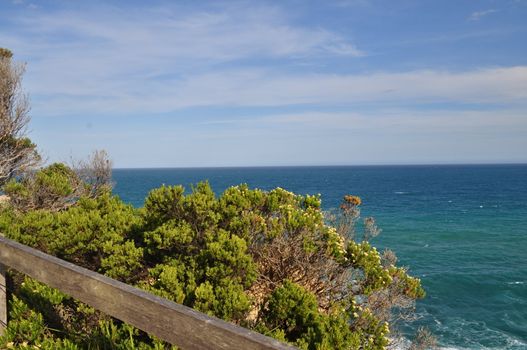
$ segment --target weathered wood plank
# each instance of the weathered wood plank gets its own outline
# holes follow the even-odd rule
[[[0,335],[3,335],[7,324],[7,313],[8,315],[7,306],[7,295],[6,272],[6,267],[0,262]]]
[[[63,292],[105,313],[137,327],[148,333],[184,349],[287,349],[291,350],[295,348],[263,335],[204,314],[187,307],[156,296],[139,289],[70,263],[0,236],[0,262]]]

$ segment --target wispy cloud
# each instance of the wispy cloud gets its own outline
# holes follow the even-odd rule
[[[18,6],[23,6],[28,9],[31,10],[35,10],[39,8],[39,6],[34,3],[30,2],[28,2],[25,0],[12,0],[12,4]]]
[[[419,111],[401,108],[390,108],[377,110],[373,112],[330,112],[320,111],[265,115],[222,120],[206,122],[197,124],[205,126],[224,126],[223,130],[232,130],[232,125],[247,132],[259,130],[279,130],[287,134],[304,133],[378,133],[397,135],[420,134],[441,135],[446,132],[452,134],[474,134],[487,135],[495,133],[518,133],[527,132],[527,120],[521,110],[506,110],[500,111],[500,118],[496,119],[496,111],[466,110],[434,111]],[[218,128],[214,128],[215,132],[218,132]]]
[[[331,3],[335,6],[342,7],[350,7],[363,6],[367,6],[371,5],[371,1],[369,0],[338,0]]]
[[[493,13],[497,12],[497,10],[493,9],[487,9],[489,10],[476,11],[470,14],[470,15],[468,18],[468,20],[473,21],[477,21],[486,16]]]
[[[163,124],[162,130],[149,127],[138,130],[123,123],[108,125],[100,131],[89,132],[72,127],[69,132],[48,130],[46,137],[54,141],[48,144],[54,157],[62,152],[64,145],[70,145],[75,154],[89,153],[95,142],[105,147],[118,159],[117,166],[160,166],[175,165],[179,166],[252,165],[285,164],[289,165],[314,164],[363,164],[395,162],[420,163],[503,160],[512,161],[525,161],[524,149],[527,145],[527,141],[524,136],[527,131],[527,120],[522,110],[502,110],[498,119],[493,111],[417,111],[410,109],[381,109],[370,113],[346,112],[309,112],[241,117],[234,119],[222,119],[223,123]],[[191,150],[193,152],[174,152],[174,150]],[[152,157],[151,149],[156,151],[156,158]],[[149,124],[160,122],[154,118]]]
[[[386,26],[403,30],[396,36],[387,36],[383,26],[376,34],[386,53],[375,56],[376,49],[368,41],[376,38],[350,26],[340,17],[340,24],[332,25],[332,17],[321,20],[317,14],[307,18],[285,6],[239,2],[211,2],[204,5],[190,5],[184,2],[163,2],[148,6],[132,5],[121,6],[116,2],[39,2],[39,9],[26,10],[28,0],[19,7],[12,4],[0,13],[0,42],[14,51],[16,58],[28,61],[24,85],[32,99],[32,125],[36,142],[44,147],[52,159],[59,159],[69,152],[76,155],[87,153],[94,147],[107,147],[120,166],[203,165],[229,165],[228,155],[234,164],[292,163],[347,163],[396,159],[402,161],[415,159],[435,161],[461,151],[498,156],[501,148],[520,160],[526,145],[527,67],[522,60],[485,60],[482,66],[472,60],[474,53],[462,65],[434,64],[411,63],[425,42],[437,52],[458,52],[448,49],[485,37],[505,36],[512,28],[485,27],[485,31],[468,32],[454,28],[449,33],[434,31],[411,35],[398,25]],[[352,0],[347,7],[327,6],[328,11],[359,11],[370,6],[368,2]],[[477,11],[469,17],[475,21],[497,10]],[[193,150],[187,154],[175,154],[174,149]],[[392,43],[408,46],[398,50]],[[437,157],[427,158],[427,149]],[[343,148],[354,153],[342,155]]]
[[[165,66],[179,66],[193,62],[221,62],[258,57],[262,58],[289,58],[322,55],[340,55],[359,56],[365,54],[340,35],[323,29],[309,28],[289,24],[285,13],[277,8],[261,6],[235,6],[231,5],[211,11],[199,10],[185,11],[177,6],[125,10],[108,6],[87,9],[83,11],[64,11],[42,12],[21,16],[12,20],[14,25],[23,25],[24,30],[16,33],[4,33],[6,37],[13,34],[26,44],[20,49],[34,53],[33,47],[55,49],[53,53],[60,56],[69,49],[91,51],[93,58],[100,55],[104,58],[120,59],[125,64],[143,64],[147,59],[149,63],[161,63]]]
[[[308,28],[292,24],[280,8],[265,6],[229,6],[217,8],[213,11],[200,10],[184,11],[176,6],[125,10],[107,5],[80,11],[66,10],[46,12],[38,11],[10,19],[20,30],[0,32],[0,40],[20,55],[31,57],[26,83],[34,102],[34,112],[40,115],[74,115],[88,112],[97,114],[164,113],[188,107],[219,106],[281,106],[297,104],[325,105],[370,102],[426,103],[431,102],[493,103],[523,103],[527,98],[527,66],[490,68],[458,72],[431,70],[414,70],[399,72],[377,72],[361,74],[295,72],[287,71],[273,65],[276,60],[300,60],[323,55],[357,57],[365,54],[348,40],[324,28]],[[265,69],[257,63],[266,60]]]
[[[0,42],[9,47],[20,57],[31,59],[27,76],[27,86],[37,103],[36,107],[40,113],[39,97],[46,98],[46,113],[50,113],[57,100],[62,107],[59,114],[76,105],[70,112],[95,109],[101,111],[113,105],[116,110],[128,105],[143,109],[152,107],[159,99],[178,100],[174,105],[163,103],[168,109],[190,104],[178,99],[187,97],[182,90],[196,78],[207,79],[207,72],[225,71],[224,78],[229,79],[228,66],[250,66],[263,60],[272,66],[275,61],[298,61],[328,57],[358,57],[366,55],[351,42],[338,34],[322,28],[309,28],[289,23],[287,15],[279,8],[267,6],[228,5],[210,10],[193,9],[188,11],[177,6],[127,9],[107,5],[79,10],[36,11],[7,19],[14,30],[0,32]],[[250,76],[244,84],[250,84]]]
[[[43,115],[60,115],[77,114],[87,111],[98,114],[165,113],[184,108],[213,106],[250,107],[300,105],[352,105],[358,103],[410,104],[427,103],[464,103],[524,105],[527,100],[527,66],[504,68],[493,68],[463,72],[450,72],[426,70],[395,73],[380,72],[372,74],[350,75],[318,74],[288,74],[271,70],[242,68],[186,75],[157,80],[134,77],[117,80],[99,78],[96,83],[91,81],[89,75],[75,76],[70,81],[66,75],[61,82],[53,81],[51,76],[33,81],[31,85],[35,98],[35,109]]]

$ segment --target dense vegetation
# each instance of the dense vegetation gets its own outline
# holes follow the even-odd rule
[[[13,63],[11,51],[0,48],[0,188],[7,196],[0,199],[0,233],[14,240],[182,304],[306,349],[383,349],[390,345],[396,320],[411,312],[414,300],[425,295],[419,280],[408,275],[405,269],[396,266],[396,257],[390,250],[380,254],[368,241],[379,232],[372,218],[365,219],[360,233],[355,230],[360,217],[360,198],[346,195],[338,212],[326,214],[321,211],[321,199],[317,196],[299,196],[280,188],[267,192],[242,185],[229,188],[218,197],[206,182],[199,183],[188,192],[181,186],[165,186],[151,191],[140,210],[125,204],[110,191],[111,165],[104,152],[96,152],[88,162],[72,167],[57,163],[37,170],[39,158],[35,146],[25,135],[28,106],[20,90],[20,79],[23,69]],[[0,339],[0,348],[81,349],[162,349],[169,346],[140,331],[21,274],[11,271],[9,275],[9,322],[6,332]]]
[[[393,252],[381,254],[364,239],[377,233],[374,220],[365,220],[364,233],[358,234],[354,229],[359,213],[360,198],[346,195],[338,214],[330,218],[334,225],[329,225],[320,207],[320,198],[316,196],[299,196],[279,188],[271,191],[253,190],[244,185],[229,188],[218,198],[207,183],[200,183],[187,194],[182,186],[161,187],[150,192],[142,209],[134,209],[106,190],[91,198],[85,195],[73,199],[69,197],[80,180],[74,171],[61,164],[53,164],[37,172],[32,178],[39,181],[11,181],[4,188],[12,200],[0,209],[0,231],[10,238],[172,300],[307,349],[381,349],[388,345],[393,308],[410,307],[412,301],[424,295],[418,280],[409,276],[404,269],[396,267]],[[52,289],[14,273],[11,281],[10,320],[6,334],[0,341],[0,347],[35,345],[45,348],[150,348],[163,346],[139,331],[106,316]],[[75,202],[61,210],[20,206],[34,193],[44,193],[54,198],[66,197]]]

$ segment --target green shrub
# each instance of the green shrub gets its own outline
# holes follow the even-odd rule
[[[365,240],[356,242],[355,224],[359,217],[360,198],[346,195],[336,224],[330,224],[321,209],[320,196],[299,196],[280,188],[271,191],[251,190],[245,185],[230,187],[218,198],[207,183],[200,183],[187,194],[182,186],[165,186],[151,191],[142,209],[134,209],[106,191],[93,198],[81,196],[70,206],[58,211],[42,209],[21,211],[12,206],[4,206],[0,212],[0,231],[10,238],[177,302],[291,343],[303,349],[384,349],[388,344],[393,312],[410,305],[411,301],[424,296],[419,280],[409,276],[405,270],[397,267]],[[0,339],[4,346],[20,346],[25,343],[68,349],[78,348],[147,349],[167,346],[128,325],[112,319],[68,297],[34,281],[14,276],[8,332]],[[52,188],[58,196],[70,196],[68,184],[72,175],[67,169],[55,165],[35,175],[40,185]],[[11,182],[12,191],[31,192],[33,188]],[[373,221],[368,221],[363,238],[377,231]]]

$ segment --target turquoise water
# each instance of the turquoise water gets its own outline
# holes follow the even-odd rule
[[[527,349],[527,165],[474,165],[470,166],[378,166],[356,167],[303,167],[187,169],[118,169],[114,171],[115,191],[122,199],[140,207],[148,191],[163,184],[189,184],[208,179],[215,191],[220,192],[232,185],[247,183],[252,187],[271,189],[278,186],[302,194],[322,194],[324,209],[336,207],[344,194],[357,194],[363,199],[362,216],[374,216],[384,232],[372,242],[379,247],[389,247],[396,252],[402,265],[409,266],[411,273],[421,278],[428,296],[417,304],[418,321],[403,327],[403,331],[408,334],[415,331],[419,325],[426,325],[435,333],[443,347],[467,349]]]

